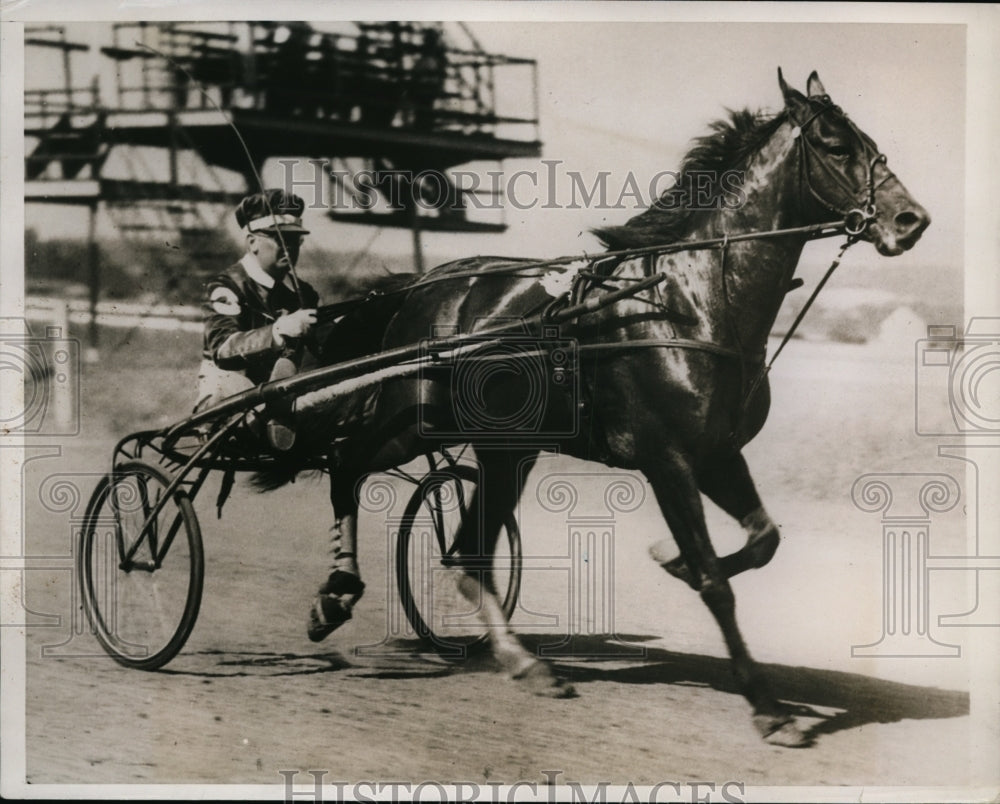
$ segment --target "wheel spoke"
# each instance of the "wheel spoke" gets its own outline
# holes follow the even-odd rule
[[[148,484],[146,480],[136,480],[139,489],[137,494],[142,503],[140,523],[135,540],[129,547],[122,560],[123,568],[131,568],[133,565],[142,569],[150,569],[156,565],[158,517],[163,509],[163,489],[157,488],[154,502],[150,505],[148,490]],[[135,555],[143,544],[147,543],[150,556],[149,562],[142,562],[134,561]],[[119,518],[125,513],[119,512]]]
[[[157,554],[158,530],[158,514],[161,509],[161,503],[164,489],[157,487],[152,505],[148,505],[148,484],[143,483],[143,503],[144,521],[142,529],[148,541],[150,555],[154,562]]]
[[[448,547],[447,549],[444,517],[441,493],[441,484],[435,484],[432,491],[433,497],[433,501],[430,506],[432,520],[434,524],[435,534],[439,548],[443,554],[447,555]]]
[[[170,478],[161,467],[141,461],[127,461],[100,484],[89,506],[78,563],[85,608],[96,636],[106,650],[119,664],[142,669],[157,669],[176,655],[192,630],[200,604],[203,578],[203,557],[200,532],[191,502],[185,493],[174,491],[169,494]],[[112,550],[107,537],[112,522],[115,545]]]
[[[117,481],[112,481],[110,488],[111,498],[112,496],[111,510],[114,515],[115,527],[116,546],[119,559],[122,566],[126,566],[130,556],[126,554],[125,537],[121,515],[114,513],[122,510],[119,491],[121,484]],[[129,553],[134,553],[134,550],[130,550]]]
[[[179,512],[174,518],[161,548],[158,552],[154,552],[154,563],[156,568],[160,568],[173,542],[183,523],[182,517]]]
[[[398,587],[404,612],[417,635],[430,643],[445,657],[463,658],[470,647],[484,643],[488,634],[479,617],[481,601],[468,601],[460,591],[457,582],[460,560],[465,571],[476,573],[489,585],[494,565],[499,560],[499,600],[507,617],[513,611],[520,585],[520,534],[512,516],[503,522],[496,559],[480,549],[462,557],[457,546],[461,523],[472,515],[470,504],[479,475],[477,467],[466,464],[449,463],[424,478],[405,509],[400,525],[396,567]],[[480,524],[472,519],[469,524],[474,527]]]

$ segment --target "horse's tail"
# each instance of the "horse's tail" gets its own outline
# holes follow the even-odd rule
[[[300,466],[291,461],[280,461],[254,473],[250,478],[250,486],[259,493],[270,492],[295,481],[300,472]],[[309,470],[301,473],[308,478],[322,474],[319,470]]]
[[[253,489],[259,493],[263,493],[272,491],[294,481],[297,474],[295,470],[290,467],[271,467],[255,472],[250,478],[250,484]]]

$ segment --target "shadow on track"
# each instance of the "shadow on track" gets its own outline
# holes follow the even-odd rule
[[[806,733],[810,739],[872,723],[890,723],[906,720],[941,719],[966,716],[970,711],[969,693],[905,684],[847,672],[774,664],[763,665],[776,697],[789,704],[796,715],[819,720]],[[551,660],[558,675],[586,696],[588,683],[651,684],[704,687],[739,696],[728,659],[697,654],[675,652],[647,644],[659,637],[649,635],[581,636],[538,634],[519,637],[528,651]],[[181,654],[174,666],[158,671],[163,674],[205,677],[276,677],[345,672],[374,681],[398,679],[427,679],[495,671],[495,664],[488,652],[474,652],[462,663],[438,658],[419,640],[396,640],[390,655],[349,658],[335,651],[321,653],[204,651]]]
[[[306,654],[267,652],[233,652],[218,650],[206,650],[191,652],[183,652],[169,666],[155,671],[160,674],[213,678],[230,677],[293,676],[337,672],[348,668],[352,665],[336,652]]]
[[[871,723],[891,723],[907,719],[939,719],[966,716],[970,710],[969,693],[906,684],[845,672],[775,664],[762,664],[763,669],[777,698],[789,703],[796,714],[822,719],[807,732],[809,739]],[[740,695],[728,659],[666,650],[644,644],[659,637],[635,635],[612,637],[601,635],[558,639],[550,635],[521,636],[525,648],[552,658],[558,675],[579,688],[582,695],[587,695],[586,683],[603,681],[621,684],[653,684],[706,686],[721,692]],[[815,707],[837,710],[834,714],[821,713]]]

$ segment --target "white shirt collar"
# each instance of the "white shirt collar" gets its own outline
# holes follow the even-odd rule
[[[275,279],[260,266],[259,262],[254,254],[248,252],[241,258],[240,263],[244,269],[249,278],[268,289],[272,289],[275,284]],[[294,289],[289,280],[288,274],[283,278],[283,283],[290,289]]]

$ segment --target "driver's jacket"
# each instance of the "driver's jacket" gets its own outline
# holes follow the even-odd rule
[[[274,321],[282,315],[303,308],[315,308],[318,304],[318,294],[310,284],[298,281],[303,304],[287,281],[276,282],[260,268],[253,256],[248,254],[242,260],[208,282],[203,306],[204,320],[203,359],[226,372],[239,372],[255,385],[267,381],[278,357],[288,350],[290,344],[278,344],[272,330]]]

